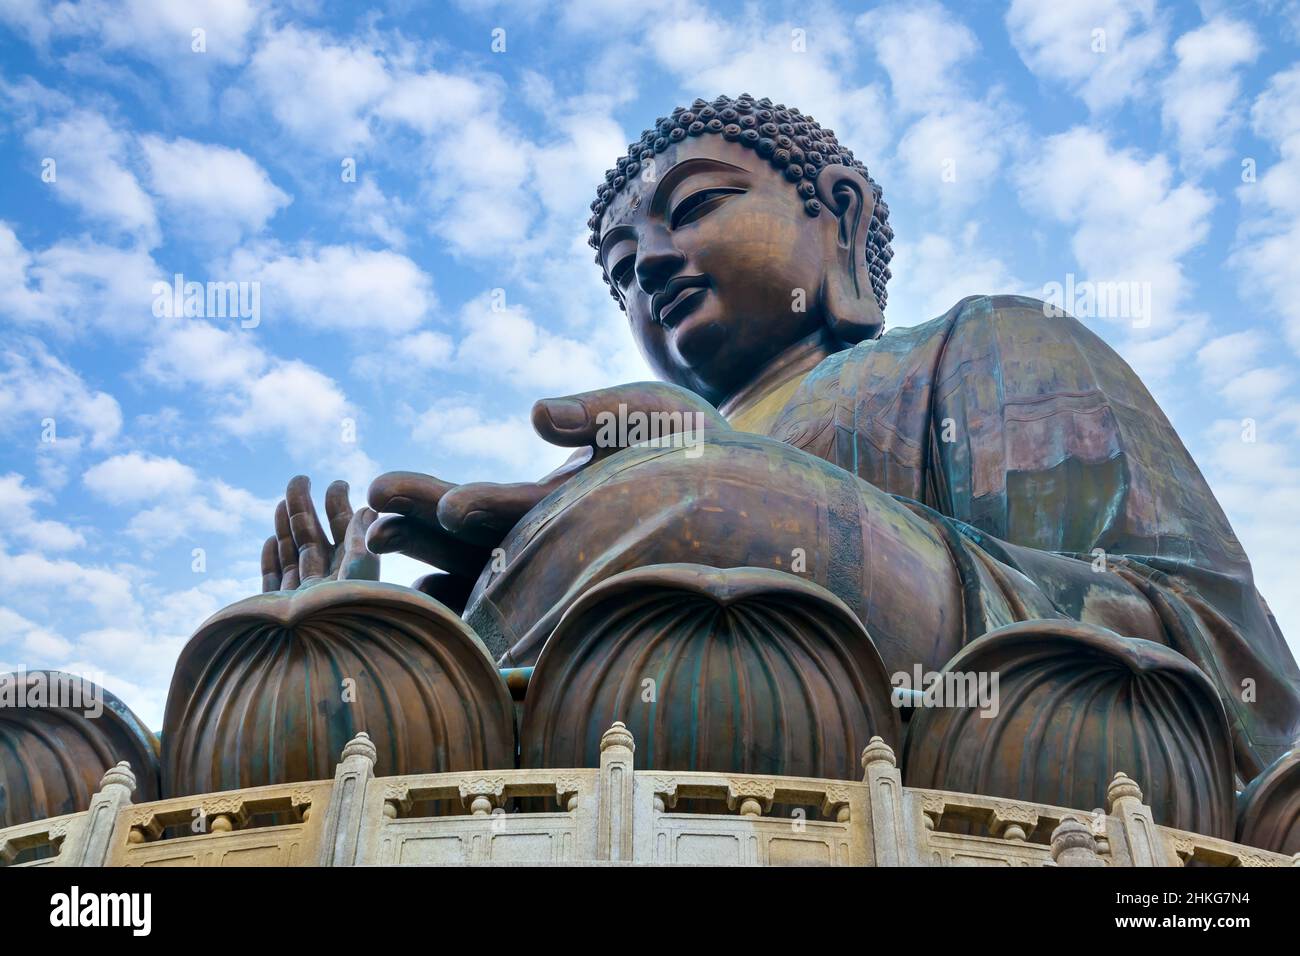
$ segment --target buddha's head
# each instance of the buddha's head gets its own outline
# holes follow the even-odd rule
[[[833,133],[793,109],[745,96],[696,102],[658,121],[607,174],[593,206],[591,241],[611,292],[628,316],[642,354],[661,377],[691,389],[716,403],[737,392],[771,361],[803,341],[819,341],[829,349],[843,348],[881,334],[892,247],[887,207],[865,167],[838,145]]]

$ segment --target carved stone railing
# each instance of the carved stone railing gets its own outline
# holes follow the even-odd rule
[[[1300,856],[1290,857],[1156,825],[1136,783],[1120,773],[1108,787],[1107,808],[1085,811],[996,798],[903,787],[892,749],[875,737],[863,753],[863,781],[633,769],[634,740],[621,723],[604,734],[599,769],[511,770],[374,777],[375,748],[363,733],[345,747],[333,781],[279,785],[132,805],[134,779],[125,764],[109,770],[88,811],[0,830],[0,865],[117,866],[467,865],[622,863],[738,865],[1071,866],[1297,866]]]

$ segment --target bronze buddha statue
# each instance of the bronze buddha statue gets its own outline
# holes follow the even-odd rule
[[[454,485],[424,474],[386,473],[369,487],[369,507],[352,514],[344,487],[332,487],[326,507],[338,549],[331,549],[303,478],[292,484],[262,559],[268,592],[332,577],[374,577],[370,553],[400,552],[440,568],[414,586],[458,613],[502,667],[534,668],[518,729],[520,761],[560,766],[593,761],[600,732],[617,718],[634,730],[640,766],[848,776],[869,732],[902,746],[906,782],[1084,808],[1099,805],[1116,770],[1141,778],[1159,822],[1227,837],[1235,831],[1234,791],[1275,767],[1300,734],[1300,672],[1252,578],[1249,562],[1201,473],[1155,401],[1123,360],[1084,325],[1024,296],[969,296],[929,323],[883,332],[892,233],[880,188],[833,134],[799,111],[744,95],[680,107],[645,133],[601,183],[590,224],[597,261],[646,359],[662,380],[537,402],[532,416],[539,435],[576,452],[565,466],[536,483]],[[890,708],[890,676],[923,670],[1000,676],[997,713],[950,707]],[[694,442],[601,439],[603,424],[632,411],[690,432]]]

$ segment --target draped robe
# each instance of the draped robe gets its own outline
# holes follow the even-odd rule
[[[1300,737],[1300,671],[1253,580],[1248,559],[1201,473],[1153,398],[1122,359],[1075,318],[1049,316],[1042,302],[1013,295],[964,299],[938,319],[837,352],[728,417],[736,432],[710,441],[698,463],[663,450],[628,449],[586,470],[533,509],[507,538],[505,569],[486,568],[467,607],[467,619],[508,665],[532,664],[562,612],[592,584],[628,568],[686,560],[716,566],[784,566],[794,544],[811,548],[808,576],[842,598],[863,620],[889,667],[940,666],[961,646],[1002,625],[1025,620],[1068,619],[1172,647],[1202,669],[1219,691],[1230,724],[1238,773],[1248,781]]]

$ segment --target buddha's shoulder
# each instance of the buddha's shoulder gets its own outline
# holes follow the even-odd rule
[[[994,340],[1002,347],[1066,339],[1101,346],[1101,341],[1081,322],[1044,301],[1029,296],[1008,294],[966,296],[938,317],[914,325],[891,328],[878,338],[860,343],[831,357],[828,361],[846,368],[864,362],[872,364],[928,362],[938,351],[947,351],[954,339],[972,343]]]

